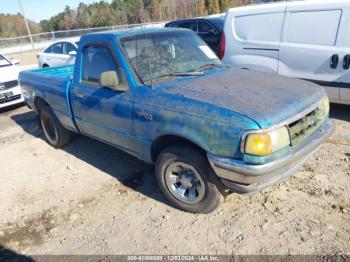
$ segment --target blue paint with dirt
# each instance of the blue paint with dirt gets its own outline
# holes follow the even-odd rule
[[[185,139],[197,145],[212,155],[245,160],[252,163],[262,163],[270,161],[274,156],[262,158],[243,155],[240,150],[241,135],[244,131],[269,127],[286,120],[314,104],[326,95],[323,89],[314,84],[304,81],[233,68],[218,68],[205,71],[202,76],[179,77],[149,86],[141,84],[137,79],[119,44],[120,37],[175,30],[179,32],[183,29],[144,29],[121,32],[88,34],[82,37],[79,44],[75,66],[72,65],[21,72],[19,77],[26,101],[35,111],[37,99],[42,99],[51,107],[63,126],[72,131],[84,134],[115,146],[147,162],[153,162],[152,153],[152,146],[159,137],[170,135]],[[105,88],[84,85],[82,79],[82,53],[84,47],[93,43],[106,45],[113,53],[128,82],[129,92],[118,92]],[[288,153],[287,151],[278,152],[278,158]],[[78,93],[82,93],[85,98],[79,98]]]

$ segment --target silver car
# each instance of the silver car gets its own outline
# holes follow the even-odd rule
[[[37,55],[38,63],[39,67],[42,68],[57,66],[67,64],[74,64],[78,46],[78,42],[68,41],[60,41],[62,42],[57,42],[52,44],[48,47],[46,48]]]

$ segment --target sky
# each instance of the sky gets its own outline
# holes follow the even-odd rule
[[[68,5],[72,8],[78,7],[79,3],[82,2],[88,4],[95,2],[100,2],[97,0],[21,0],[25,15],[28,19],[33,20],[40,23],[40,20],[47,19],[56,14],[64,10],[65,6]],[[18,4],[18,0],[0,0],[0,13],[11,14],[16,14],[21,11]],[[112,1],[110,0],[105,1],[110,3]]]

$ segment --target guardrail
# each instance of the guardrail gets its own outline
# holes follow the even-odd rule
[[[39,49],[43,48],[53,42],[61,40],[71,40],[76,41],[81,35],[89,33],[105,31],[116,31],[123,30],[131,28],[140,28],[159,27],[163,27],[165,23],[163,22],[156,22],[158,23],[153,23],[133,24],[113,26],[92,28],[82,29],[78,29],[61,31],[49,32],[31,35],[33,42],[33,46],[30,40],[30,36],[26,36],[5,38],[0,38],[0,53],[7,54],[27,51]]]

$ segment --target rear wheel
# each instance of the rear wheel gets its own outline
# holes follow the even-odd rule
[[[216,184],[209,178],[214,175],[212,170],[208,163],[206,158],[199,152],[191,148],[181,147],[171,147],[161,152],[156,163],[156,175],[157,181],[162,192],[167,199],[178,208],[185,211],[195,213],[210,213],[218,207],[223,197],[218,188],[219,185]]]
[[[46,68],[50,67],[48,66],[50,65],[45,64],[41,67]]]
[[[41,109],[40,116],[40,121],[43,132],[48,143],[52,146],[56,148],[59,148],[64,146],[68,144],[70,140],[71,136],[71,132],[65,129],[59,121],[52,110],[49,106],[45,106]]]

